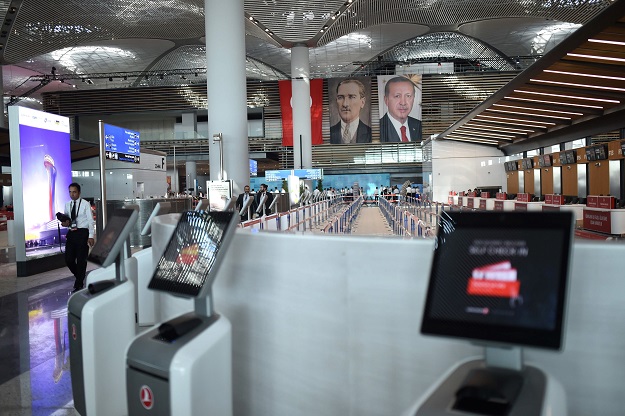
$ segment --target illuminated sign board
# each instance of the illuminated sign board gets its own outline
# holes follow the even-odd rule
[[[122,161],[134,163],[140,163],[140,136],[139,132],[107,124],[103,124],[103,131],[105,147],[105,159]]]
[[[258,168],[258,164],[256,160],[250,159],[249,158],[250,170],[250,176],[255,177],[257,176]]]
[[[293,175],[302,179],[323,179],[323,173],[322,169],[295,169],[293,170],[271,170],[265,171],[265,178],[267,182],[274,181],[280,181],[288,178],[288,176]]]

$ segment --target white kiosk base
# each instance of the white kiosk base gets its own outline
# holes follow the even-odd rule
[[[125,376],[125,355],[127,347],[135,335],[135,289],[133,281],[124,281],[101,293],[91,294],[87,288],[76,293],[69,299],[68,312],[70,335],[70,364],[72,368],[72,384],[75,408],[81,415],[127,415],[126,401],[122,399],[126,395]],[[73,379],[78,377],[83,376],[83,380]]]
[[[501,368],[485,366],[485,360],[472,360],[461,362],[450,370],[437,384],[411,407],[403,416],[446,416],[461,415],[474,416],[478,415],[535,416],[567,416],[566,396],[563,387],[558,381],[536,367],[525,365],[522,370],[518,371]],[[506,405],[506,389],[506,382],[502,380],[510,376],[520,378],[521,383],[518,394],[511,404]],[[488,384],[483,378],[491,378],[498,392],[489,391]],[[482,388],[480,392],[476,384],[480,384]]]
[[[129,347],[127,358],[127,401],[130,415],[158,415],[185,416],[194,415],[233,416],[232,395],[232,339],[230,322],[223,316],[202,317],[190,313],[171,321],[171,330],[169,335],[156,327],[137,337]],[[197,320],[194,328],[185,333],[177,334],[176,325],[182,327],[193,320]]]

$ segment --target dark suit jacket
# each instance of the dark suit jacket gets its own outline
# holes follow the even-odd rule
[[[395,129],[392,123],[389,118],[390,117],[387,112],[380,120],[380,142],[400,142],[401,140],[398,133]],[[408,117],[408,127],[411,141],[416,141],[420,142],[422,138],[421,121],[412,117]]]
[[[245,195],[245,193],[240,193],[237,199],[236,206],[237,211],[239,211],[242,209]],[[250,194],[250,199],[251,197],[253,201],[251,206],[251,210],[252,214],[254,213],[257,206],[256,203],[255,196],[252,194]],[[246,214],[241,217],[243,218],[244,216],[246,221],[247,219],[247,214]]]
[[[361,121],[360,119],[356,134],[356,143],[371,143],[371,128]],[[330,144],[342,144],[341,125],[340,121],[336,124],[330,127]]]
[[[273,200],[274,196],[268,191],[266,193],[267,196],[264,203],[265,210],[265,214],[269,214],[269,212],[268,208]],[[257,210],[259,207],[260,200],[262,193],[258,192],[255,197],[254,207],[255,206]],[[262,214],[262,207],[260,213]]]

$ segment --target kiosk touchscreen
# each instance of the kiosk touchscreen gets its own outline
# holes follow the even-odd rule
[[[421,406],[416,415],[443,415],[461,412],[472,415],[541,415],[546,401],[553,400],[551,410],[556,414],[566,406],[561,389],[549,388],[550,393],[561,392],[556,398],[545,394],[549,378],[541,370],[523,364],[521,346],[558,350],[562,348],[568,274],[573,231],[573,215],[569,212],[520,213],[512,212],[463,213],[449,212],[439,227],[421,327],[422,334],[463,339],[485,346],[485,359],[466,362],[458,367]]]
[[[130,415],[184,415],[207,414],[218,416],[232,416],[231,329],[228,319],[213,312],[212,285],[238,223],[239,214],[232,211],[190,211],[183,213],[167,247],[156,267],[148,288],[177,296],[195,298],[195,310],[158,325],[139,336],[130,345],[127,352],[127,401]]]

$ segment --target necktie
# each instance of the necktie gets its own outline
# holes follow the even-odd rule
[[[76,219],[76,203],[77,202],[73,201],[71,215],[71,219],[74,220]]]
[[[400,130],[401,132],[401,141],[403,142],[407,142],[409,141],[406,134],[406,126],[401,126]]]
[[[344,143],[349,143],[351,140],[351,136],[349,130],[349,124],[346,124],[344,131],[343,130],[342,141]]]

